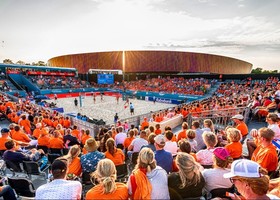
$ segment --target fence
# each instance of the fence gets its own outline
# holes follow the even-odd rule
[[[187,122],[189,126],[190,127],[193,121],[199,121],[200,124],[203,124],[203,121],[206,119],[211,119],[215,125],[215,128],[219,130],[222,129],[223,129],[227,126],[232,125],[234,125],[230,123],[233,122],[230,120],[232,116],[237,115],[235,114],[240,114],[244,116],[244,120],[246,123],[249,117],[250,109],[249,107],[238,107],[240,108],[227,109],[217,110],[213,110],[205,111],[198,113],[193,113],[189,114],[187,118]]]

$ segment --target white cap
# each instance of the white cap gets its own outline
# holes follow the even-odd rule
[[[260,165],[257,163],[253,161],[245,159],[240,159],[234,161],[231,166],[231,172],[227,173],[226,173],[222,176],[225,178],[229,178],[237,176],[252,178],[256,178],[261,177],[261,174],[259,173]]]
[[[243,115],[239,114],[235,115],[231,118],[234,119],[243,120],[244,119]]]
[[[156,143],[160,145],[165,145],[165,139],[163,135],[160,134],[158,135],[154,138],[155,142]]]

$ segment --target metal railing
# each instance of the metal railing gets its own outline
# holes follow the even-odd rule
[[[187,122],[190,128],[193,121],[197,121],[202,125],[204,120],[207,119],[211,119],[216,129],[221,130],[219,129],[223,129],[227,126],[233,125],[232,122],[231,117],[232,117],[237,114],[239,114],[243,115],[244,119],[245,124],[246,123],[249,117],[250,109],[249,107],[240,107],[236,108],[228,109],[214,110],[210,110],[197,113],[193,113],[189,114],[187,118]]]

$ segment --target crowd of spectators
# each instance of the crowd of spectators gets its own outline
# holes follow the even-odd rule
[[[230,117],[234,126],[224,128],[219,134],[215,133],[215,125],[209,118],[202,124],[195,120],[190,124],[182,123],[182,131],[176,136],[169,127],[165,127],[165,131],[156,131],[160,129],[150,125],[150,121],[161,122],[161,117],[180,114],[184,117],[190,114],[200,113],[215,109],[236,108],[251,104],[256,96],[260,98],[269,97],[277,105],[273,111],[277,111],[279,104],[280,82],[274,78],[269,78],[268,80],[251,84],[239,84],[234,82],[222,84],[217,93],[211,98],[205,101],[182,106],[170,111],[158,113],[149,120],[145,119],[141,124],[140,130],[134,127],[129,128],[123,124],[113,125],[108,129],[102,128],[96,138],[90,137],[90,130],[78,130],[77,126],[72,124],[69,119],[56,112],[52,112],[23,101],[16,103],[9,100],[4,95],[0,95],[0,112],[12,122],[8,130],[2,129],[2,136],[0,140],[0,146],[4,152],[4,160],[12,160],[10,151],[21,151],[21,147],[30,148],[32,156],[38,154],[32,147],[37,144],[49,148],[68,149],[68,154],[55,160],[52,164],[53,181],[40,187],[36,192],[36,198],[72,199],[81,197],[82,186],[79,181],[67,180],[74,175],[79,178],[85,173],[93,173],[92,176],[97,179],[97,184],[85,194],[85,199],[129,199],[173,199],[224,197],[229,192],[234,193],[232,198],[239,198],[238,194],[247,199],[254,198],[270,199],[279,198],[280,183],[279,179],[269,181],[274,178],[278,177],[278,158],[276,148],[273,141],[279,139],[275,132],[280,120],[278,115],[268,117],[274,119],[276,125],[262,128],[251,133],[246,128],[243,116],[237,113]],[[122,183],[116,182],[116,167],[128,162],[132,167],[128,179]],[[242,142],[249,143],[246,139],[250,133],[255,146],[251,145],[253,154],[245,157],[242,153]],[[138,158],[135,165],[133,165],[133,158],[136,154]],[[26,159],[31,157],[22,152]],[[40,160],[45,154],[38,150],[41,155]],[[234,185],[236,187],[239,193],[235,193]],[[178,148],[174,152],[174,144]],[[255,179],[259,184],[255,186]]]
[[[202,78],[190,79],[186,79],[181,77],[179,78],[164,77],[160,77],[158,78],[153,78],[144,80],[128,81],[124,81],[121,83],[117,82],[114,84],[110,85],[106,85],[106,87],[110,87],[114,89],[126,90],[137,91],[145,91],[162,93],[179,94],[199,95],[203,95],[215,84],[217,80],[210,80]],[[101,85],[94,85],[98,87]]]
[[[63,76],[51,76],[33,75],[29,75],[28,78],[41,89],[52,89],[75,88],[86,88],[90,87],[90,84],[87,82],[82,80],[77,77]]]

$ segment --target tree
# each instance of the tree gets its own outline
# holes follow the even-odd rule
[[[3,62],[5,64],[14,64],[12,60],[10,59],[4,59]]]
[[[16,62],[16,64],[23,65],[25,65],[25,62],[20,60]]]

